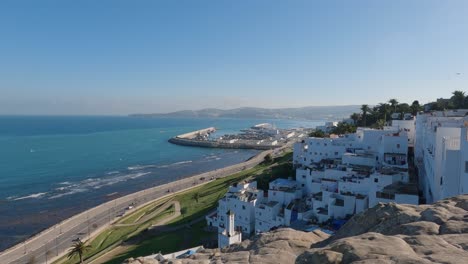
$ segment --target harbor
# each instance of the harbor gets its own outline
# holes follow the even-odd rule
[[[220,136],[214,136],[212,135],[218,131],[215,127],[211,127],[179,135],[169,139],[168,141],[173,144],[185,146],[189,146],[211,148],[242,149],[269,150],[279,148],[286,145],[289,142],[297,141],[299,139],[307,135],[307,131],[303,129],[278,129],[273,125],[266,123],[262,123],[243,130],[238,134],[227,134]]]

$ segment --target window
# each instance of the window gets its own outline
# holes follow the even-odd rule
[[[334,152],[334,155],[337,156],[338,154],[338,152]]]
[[[468,173],[468,161],[465,161],[465,173]]]
[[[397,144],[397,148],[399,149],[400,148],[400,144]]]
[[[245,210],[246,209],[245,205],[242,205],[242,209]]]
[[[302,187],[306,186],[304,185],[306,184],[301,184]]]
[[[375,178],[374,181],[376,183],[378,183],[378,178]]]

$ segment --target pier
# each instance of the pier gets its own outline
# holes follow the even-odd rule
[[[283,146],[285,144],[283,142],[279,142],[276,138],[260,139],[251,139],[245,138],[241,135],[237,136],[233,135],[226,139],[221,138],[217,139],[210,139],[209,135],[217,130],[213,127],[209,128],[199,130],[176,136],[168,140],[171,143],[179,145],[188,146],[211,148],[241,149],[245,149],[268,150],[275,149]]]

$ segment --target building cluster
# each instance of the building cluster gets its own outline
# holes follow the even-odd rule
[[[268,191],[258,190],[255,182],[241,183],[231,187],[227,193],[219,202],[217,212],[206,217],[208,225],[218,228],[218,243],[220,248],[239,242],[246,236],[267,231],[282,226],[294,227],[312,223],[325,223],[332,220],[347,219],[353,215],[373,206],[380,202],[392,202],[419,205],[420,194],[430,203],[448,197],[468,192],[468,124],[467,109],[466,110],[420,113],[416,118],[407,116],[401,120],[393,120],[392,125],[380,129],[358,128],[356,133],[326,138],[308,137],[294,145],[293,162],[296,172],[296,179],[277,179],[269,183]]]

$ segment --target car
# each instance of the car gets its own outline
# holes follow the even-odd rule
[[[201,177],[200,179],[201,181],[205,180],[205,177]]]
[[[129,206],[125,209],[130,210],[134,208],[134,207],[130,205],[131,206]]]

